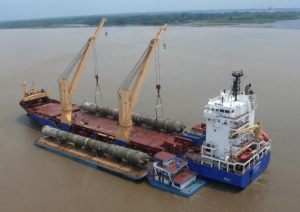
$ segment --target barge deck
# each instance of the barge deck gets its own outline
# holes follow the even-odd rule
[[[69,145],[61,146],[57,141],[46,136],[34,141],[34,144],[39,147],[45,149],[49,151],[65,157],[79,162],[85,165],[98,169],[104,170],[115,175],[131,180],[136,181],[142,181],[146,177],[147,173],[146,168],[135,168],[131,166],[124,163],[120,163],[120,161],[115,161],[112,159],[104,157],[100,157],[90,154],[86,152],[75,149],[74,145]]]

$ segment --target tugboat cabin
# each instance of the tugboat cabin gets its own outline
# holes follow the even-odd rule
[[[176,156],[167,152],[158,152],[154,157],[155,161],[153,164],[153,173],[155,177],[155,180],[159,182],[173,187],[177,189],[183,189],[192,183],[196,180],[196,175],[194,172],[190,171],[188,167],[188,163],[186,161],[176,157]]]

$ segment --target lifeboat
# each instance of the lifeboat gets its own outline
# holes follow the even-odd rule
[[[241,161],[245,161],[249,159],[253,156],[253,153],[252,153],[250,148],[247,148],[245,152],[240,155],[239,158]]]
[[[197,125],[196,125],[192,127],[192,130],[196,132],[203,133],[207,132],[206,131],[206,124],[202,124],[204,123]]]
[[[270,140],[270,138],[269,134],[264,131],[263,130],[262,137],[265,142],[271,141]]]

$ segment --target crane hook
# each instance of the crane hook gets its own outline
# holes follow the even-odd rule
[[[96,85],[99,85],[99,75],[97,73],[95,76],[96,81]]]
[[[163,46],[163,48],[166,49],[167,45],[164,41]]]
[[[160,95],[161,85],[160,84],[156,84],[156,88],[158,96]]]

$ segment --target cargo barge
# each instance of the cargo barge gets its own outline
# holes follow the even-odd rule
[[[123,178],[139,182],[143,181],[147,175],[147,171],[146,166],[131,166],[124,162],[118,161],[112,158],[108,157],[100,157],[95,154],[93,154],[89,151],[83,151],[79,149],[74,147],[74,145],[61,145],[57,140],[47,136],[38,139],[38,140],[34,141],[34,145],[46,150],[81,163],[85,165],[111,173],[117,176],[123,177]]]
[[[86,102],[79,106],[72,104],[71,97],[86,61],[87,54],[101,30],[103,23],[97,29],[94,36],[90,38],[78,58],[70,67],[74,67],[78,61],[80,61],[70,84],[66,81],[71,71],[64,72],[58,81],[60,88],[60,101],[50,98],[50,93],[44,90],[37,90],[33,87],[29,92],[23,85],[24,95],[20,103],[21,107],[26,111],[28,116],[42,126],[47,125],[56,129],[77,135],[145,153],[150,157],[150,165],[157,154],[164,152],[174,155],[187,162],[188,166],[200,177],[217,181],[243,188],[247,187],[254,180],[263,173],[269,163],[271,151],[271,141],[267,133],[263,131],[261,124],[254,122],[256,103],[254,92],[250,89],[250,85],[246,86],[245,91],[241,91],[241,83],[242,71],[232,72],[233,84],[231,89],[222,91],[219,97],[210,100],[204,109],[205,124],[195,125],[190,131],[184,131],[185,127],[182,122],[157,117],[143,117],[133,112],[136,103],[153,55],[165,26],[161,27],[155,39],[151,40],[150,44],[137,64],[118,90],[119,108],[113,109]],[[37,142],[36,144],[51,150],[50,143]],[[66,150],[56,146],[55,151],[60,154]],[[156,87],[159,96],[160,85],[158,83]],[[78,158],[77,153],[72,155],[73,159]],[[121,169],[114,173],[123,173]],[[98,75],[95,76],[98,85]],[[138,176],[144,176],[143,171]],[[128,176],[134,175],[124,174]]]

